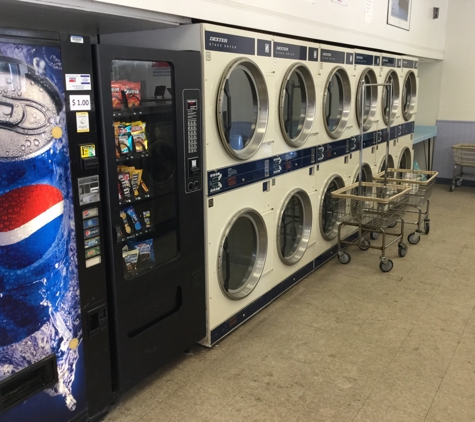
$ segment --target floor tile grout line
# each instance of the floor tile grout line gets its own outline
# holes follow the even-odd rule
[[[368,395],[365,400],[363,404],[360,408],[358,412],[353,419],[353,422],[361,411],[361,410],[364,406],[374,390],[381,379],[385,373],[387,368],[389,367],[396,357],[406,342],[408,338],[412,332],[417,323],[420,319],[423,313],[424,313],[432,299],[440,288],[440,284],[437,289],[433,294],[429,300],[421,313],[419,317],[408,333],[405,338],[391,360],[386,366],[385,369],[375,383],[373,387]],[[404,278],[407,274],[403,277],[404,280]],[[441,282],[445,281],[445,279]]]
[[[448,370],[449,369],[457,350],[460,344],[460,342],[465,332],[468,325],[468,321],[462,333],[458,342],[456,348],[455,348],[449,363],[439,384],[436,393],[435,393],[432,401],[428,411],[425,417],[424,421],[426,421],[434,402],[437,395],[444,380]],[[471,316],[470,314],[469,320],[475,312],[475,305],[472,309]]]

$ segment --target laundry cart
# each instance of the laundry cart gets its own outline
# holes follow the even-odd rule
[[[455,165],[454,168],[452,184],[449,191],[454,192],[455,186],[460,187],[463,179],[475,181],[475,174],[471,173],[464,173],[464,167],[475,167],[475,144],[469,143],[460,143],[452,146],[453,153]]]
[[[385,172],[381,172],[374,177],[375,182],[383,182],[385,177],[388,183],[400,184],[409,186],[410,190],[408,194],[408,199],[406,213],[412,213],[417,214],[417,221],[409,221],[405,218],[405,224],[416,225],[416,230],[408,235],[407,239],[410,244],[417,244],[420,240],[420,233],[424,232],[429,235],[430,229],[430,220],[429,215],[430,203],[430,199],[435,181],[438,171],[431,171],[404,169],[398,169],[390,168]],[[424,228],[421,227],[423,223]]]
[[[386,257],[386,249],[397,242],[399,256],[404,257],[407,252],[407,245],[403,243],[404,231],[404,222],[403,217],[408,201],[408,194],[411,188],[405,185],[359,182],[332,192],[333,204],[339,222],[338,233],[338,258],[341,264],[349,264],[351,257],[344,247],[348,245],[357,245],[362,251],[371,248],[381,250],[380,263],[381,272],[389,272],[393,267],[393,261]],[[351,226],[358,227],[358,237],[356,242],[344,240],[341,233],[344,226]],[[366,233],[375,233],[383,235],[381,246],[375,246],[365,237]],[[400,221],[400,232],[388,232],[387,228]],[[387,241],[387,237],[393,239]]]

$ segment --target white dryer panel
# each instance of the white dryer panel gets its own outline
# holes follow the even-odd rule
[[[213,329],[259,298],[273,286],[272,281],[275,263],[275,211],[272,206],[271,180],[261,182],[220,194],[208,199],[205,204],[206,234],[206,244],[207,248],[206,263],[207,318],[208,322],[207,338],[203,340],[204,344],[211,345],[211,333]],[[261,248],[264,235],[267,245],[264,252],[264,263]],[[255,285],[247,286],[249,279]],[[224,245],[227,237],[228,244]]]

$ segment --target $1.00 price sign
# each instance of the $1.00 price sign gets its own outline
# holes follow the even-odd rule
[[[70,95],[69,99],[70,101],[70,109],[71,111],[84,110],[91,110],[91,102],[90,95]]]

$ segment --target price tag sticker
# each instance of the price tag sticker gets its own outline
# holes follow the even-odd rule
[[[70,103],[70,110],[72,111],[85,110],[91,110],[91,102],[90,95],[70,95],[69,99]]]

